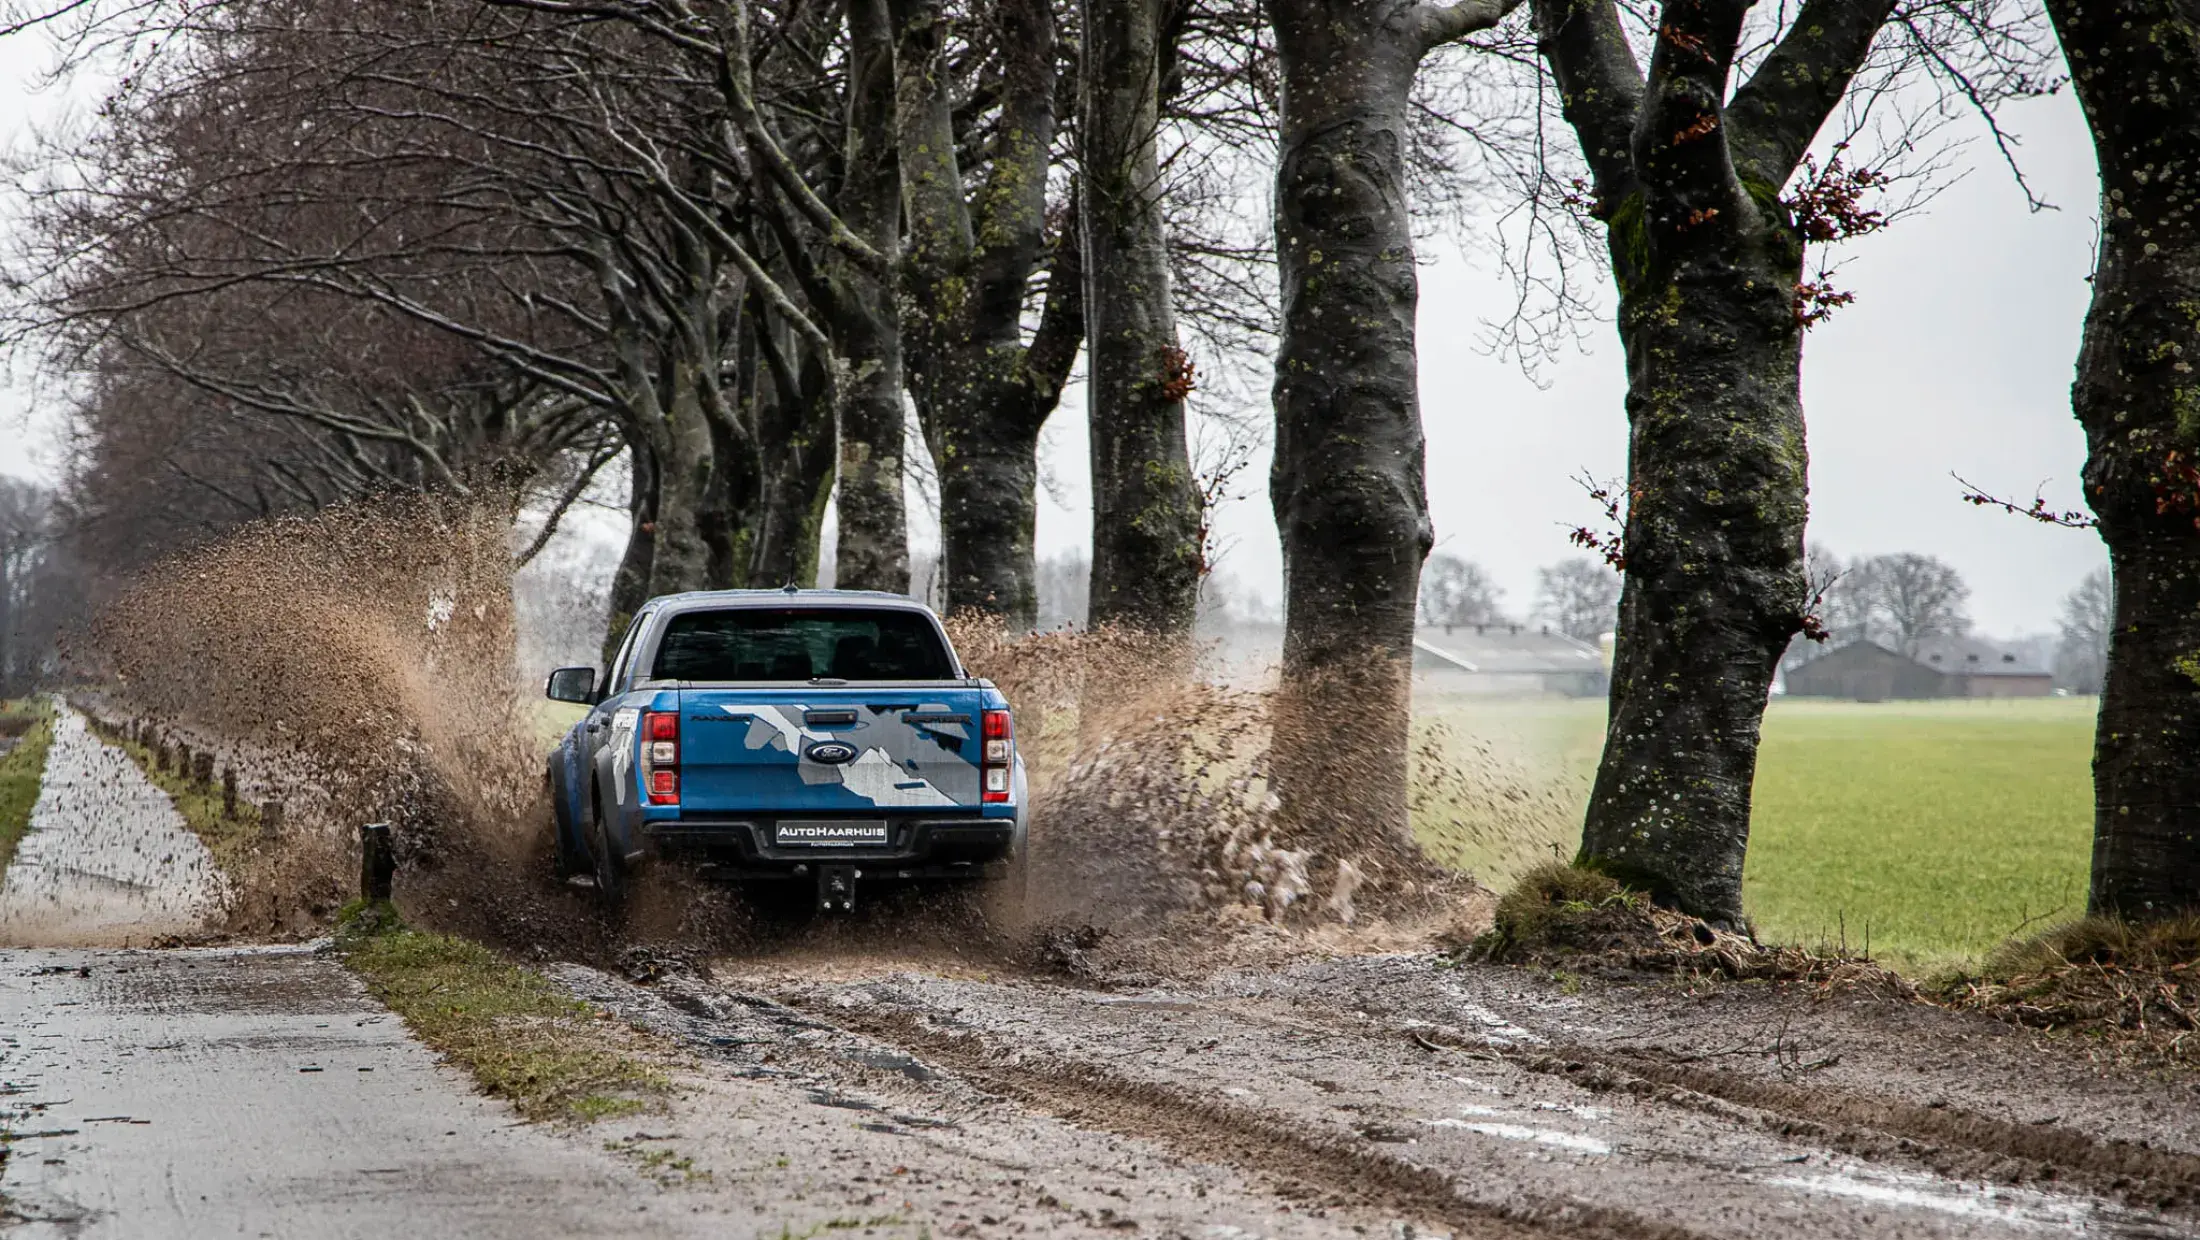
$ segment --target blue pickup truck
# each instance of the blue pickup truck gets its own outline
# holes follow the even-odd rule
[[[555,814],[555,854],[561,875],[590,877],[601,901],[619,904],[638,869],[659,858],[693,865],[699,873],[748,884],[810,884],[820,910],[851,911],[859,881],[991,880],[1019,892],[1026,850],[1026,786],[1008,702],[994,686],[964,670],[938,618],[921,604],[895,594],[790,588],[683,593],[652,599],[636,613],[602,682],[591,667],[562,668],[549,675],[547,697],[590,707],[548,759],[548,783]]]

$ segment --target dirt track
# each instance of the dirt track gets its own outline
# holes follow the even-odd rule
[[[1114,1215],[1163,1234],[1198,1234],[1174,1207],[1185,1176],[1229,1175],[1264,1201],[1267,1223],[1313,1217],[1326,1235],[1410,1225],[1475,1236],[2185,1236],[2200,1234],[2200,1116],[2191,1087],[2092,1068],[2084,1058],[1985,1022],[1870,998],[1814,999],[1733,985],[1694,996],[1678,988],[1595,985],[1576,995],[1522,971],[1447,968],[1431,957],[1338,958],[1189,985],[1106,991],[890,962],[723,965],[712,982],[676,975],[642,987],[573,967],[562,974],[577,991],[676,1037],[728,1070],[793,1080],[906,1140],[912,1168],[943,1131],[971,1140],[1035,1115],[1133,1143],[1149,1160]],[[992,1217],[1076,1227],[1077,1208],[1048,1208],[1061,1172],[975,1202]]]

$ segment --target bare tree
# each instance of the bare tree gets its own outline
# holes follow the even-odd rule
[[[1281,143],[1274,208],[1284,316],[1274,386],[1276,429],[1270,491],[1283,548],[1286,598],[1285,670],[1309,699],[1283,712],[1275,736],[1278,788],[1292,814],[1361,820],[1402,836],[1406,824],[1409,687],[1407,678],[1422,561],[1432,546],[1415,363],[1417,280],[1405,177],[1418,66],[1435,48],[1496,24],[1517,0],[1470,0],[1446,5],[1419,0],[1275,0],[1269,6],[1282,82]],[[1362,727],[1362,753],[1346,755],[1334,744],[1333,720],[1348,710]]]
[[[1188,632],[1193,622],[1203,565],[1201,508],[1186,436],[1185,402],[1194,384],[1193,367],[1177,333],[1158,155],[1163,91],[1174,77],[1172,31],[1190,6],[1177,0],[1080,0],[1082,47],[1078,152],[1089,385],[1087,398],[1093,475],[1093,617],[1098,622],[1117,621],[1166,632]]]
[[[1573,557],[1538,570],[1538,592],[1534,615],[1579,641],[1596,642],[1614,629],[1621,590],[1620,578],[1608,566],[1586,557]]]
[[[1867,82],[1875,94],[1913,71],[1952,65],[1951,44],[2002,37],[1994,23],[1959,5],[1900,6],[1897,0],[1810,0],[1777,9],[1770,34],[1747,26],[1750,0],[1673,0],[1638,25],[1650,54],[1646,71],[1616,0],[1533,0],[1538,42],[1587,169],[1593,215],[1606,223],[1608,260],[1620,291],[1619,330],[1628,356],[1630,440],[1624,589],[1613,678],[1611,727],[1585,821],[1582,861],[1612,871],[1693,913],[1738,926],[1759,724],[1778,659],[1809,619],[1812,590],[1802,561],[1807,462],[1800,393],[1801,331],[1828,307],[1822,287],[1805,279],[1805,244],[1870,231],[1885,219],[1859,202],[1880,175],[1833,160],[1793,197],[1782,196],[1871,56],[1885,26],[1891,63]],[[2011,77],[1960,83],[1974,97]]]
[[[1865,614],[1867,631],[1880,636],[1902,654],[1916,656],[1923,642],[1936,638],[1963,636],[1972,626],[1965,606],[1970,592],[1956,568],[1934,557],[1916,553],[1896,553],[1857,561],[1845,582],[1845,597]]]
[[[1046,0],[996,0],[979,10],[983,20],[959,31],[946,0],[893,0],[900,168],[908,242],[903,265],[904,327],[915,403],[939,471],[946,605],[997,614],[1013,627],[1027,627],[1036,619],[1035,538],[1038,435],[1055,407],[1085,332],[1077,230],[1057,211],[1049,228],[1049,171],[1053,165],[1061,75],[1053,12]],[[985,141],[967,147],[955,107],[964,87],[957,64],[989,65],[995,75],[987,93],[999,101]],[[1043,309],[1028,336],[1023,325],[1030,284],[1043,267],[1046,273]]]
[[[1436,553],[1429,558],[1421,577],[1419,597],[1419,617],[1421,622],[1434,625],[1484,625],[1504,622],[1500,602],[1503,592],[1480,565],[1446,553]]]
[[[164,49],[109,110],[87,175],[55,178],[48,308],[99,343],[163,365],[224,402],[312,420],[341,435],[398,441],[459,486],[465,477],[409,426],[437,409],[408,372],[380,383],[396,412],[372,417],[268,383],[268,348],[237,350],[238,365],[210,368],[203,329],[179,337],[168,306],[215,307],[236,338],[239,289],[272,301],[319,298],[452,341],[514,394],[461,428],[460,441],[520,439],[519,463],[574,449],[598,460],[603,427],[617,432],[632,460],[634,533],[614,590],[615,615],[653,591],[807,578],[836,457],[835,424],[844,360],[793,288],[819,268],[818,248],[855,255],[883,280],[882,258],[844,227],[822,242],[767,227],[757,213],[783,191],[759,184],[743,127],[727,123],[750,87],[832,59],[836,26],[795,5],[760,66],[721,54],[746,28],[666,24],[664,8],[482,2],[413,13],[308,0],[232,0],[206,6],[121,5],[117,38]],[[372,356],[379,332],[330,332],[330,353]],[[899,460],[899,383],[887,374],[895,430],[887,465]]]
[[[44,487],[23,479],[0,475],[0,694],[16,694],[37,678],[38,660],[33,657],[30,627],[34,584],[58,526],[54,495]]]
[[[2114,622],[2114,592],[2110,572],[2106,567],[2092,571],[2064,597],[2061,607],[2058,638],[2055,654],[2055,677],[2059,685],[2081,694],[2098,694],[2102,691]]]

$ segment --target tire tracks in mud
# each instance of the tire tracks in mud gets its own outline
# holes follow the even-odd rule
[[[1544,1043],[1531,1047],[1497,1043],[1455,1030],[1436,1042],[1425,1035],[1439,1030],[1386,1021],[1381,1027],[1392,1036],[1430,1048],[1499,1059],[1537,1074],[1561,1078],[1592,1092],[1618,1092],[1753,1126],[1778,1136],[1801,1139],[1869,1161],[1917,1167],[1951,1179],[1974,1179],[2024,1187],[2055,1185],[2079,1188],[2138,1208],[2189,1215],[2200,1210],[2200,1155],[2093,1136],[2058,1124],[2018,1124],[1952,1105],[1935,1106],[1824,1085],[1805,1085],[1701,1066],[1647,1050],[1629,1051],[1570,1043]],[[1240,1009],[1239,1015],[1287,1025],[1299,1021],[1346,1035],[1366,1036],[1370,1028],[1341,1010],[1317,1000],[1302,1003],[1288,1020]]]
[[[1441,1224],[1464,1235],[1495,1240],[1704,1240],[1700,1233],[1607,1207],[1556,1199],[1530,1199],[1524,1206],[1479,1200],[1454,1176],[1339,1135],[1310,1131],[1304,1124],[1268,1111],[1114,1073],[1084,1061],[1012,1061],[983,1037],[935,1028],[908,1012],[859,1010],[818,1004],[784,993],[771,998],[804,1018],[923,1057],[971,1086],[1065,1121],[1155,1142],[1186,1158],[1225,1163],[1296,1185],[1334,1205],[1359,1205]]]
[[[1532,1053],[1510,1048],[1475,1047],[1536,1073],[1561,1077],[1594,1092],[1616,1091],[1752,1123],[1778,1135],[1803,1138],[1869,1160],[1911,1162],[1952,1178],[1972,1178],[2028,1186],[2051,1183],[2077,1186],[2150,1210],[2189,1212],[2200,1206],[2200,1157],[2122,1140],[2103,1140],[2059,1125],[2012,1123],[1953,1106],[1928,1106],[1892,1098],[1820,1086],[1804,1086],[1637,1054],[1575,1046],[1547,1046]]]

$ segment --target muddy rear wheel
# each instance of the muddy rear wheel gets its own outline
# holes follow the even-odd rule
[[[588,868],[569,842],[564,824],[570,817],[570,807],[563,806],[563,798],[560,794],[560,782],[550,770],[545,772],[545,796],[550,807],[549,826],[553,851],[554,876],[561,881],[585,872]]]
[[[630,886],[623,862],[610,845],[606,827],[600,815],[590,809],[588,838],[597,902],[606,911],[615,913],[623,910]]]

